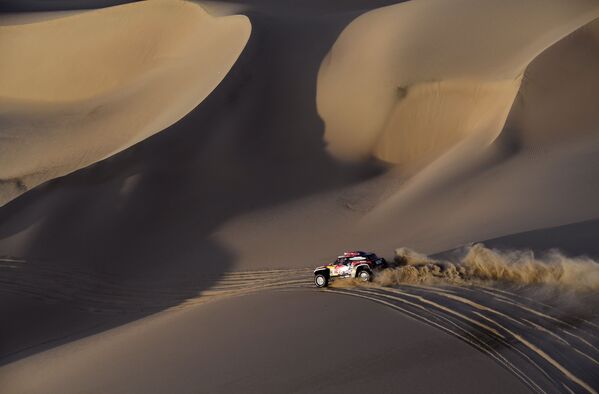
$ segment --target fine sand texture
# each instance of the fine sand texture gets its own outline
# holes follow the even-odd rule
[[[597,4],[581,3],[586,11],[575,15],[575,25],[565,16],[560,34],[550,35],[557,42],[539,53],[543,45],[525,53],[527,61],[519,64],[521,76],[512,81],[517,90],[504,105],[509,110],[505,113],[489,107],[472,112],[473,119],[480,115],[484,119],[501,114],[502,120],[491,126],[481,119],[473,121],[476,127],[451,141],[444,139],[455,131],[461,132],[467,129],[444,119],[445,115],[454,116],[455,110],[446,111],[437,105],[443,96],[439,91],[422,91],[417,101],[424,100],[420,108],[397,121],[409,121],[419,110],[422,114],[413,120],[423,123],[405,128],[398,123],[388,127],[387,133],[397,139],[399,150],[423,151],[412,160],[410,154],[400,155],[406,161],[393,166],[383,175],[333,193],[251,214],[226,224],[218,234],[242,256],[251,256],[258,244],[267,249],[267,243],[284,244],[286,255],[301,255],[302,245],[322,245],[323,251],[330,255],[336,250],[356,247],[387,251],[391,242],[429,253],[439,252],[462,244],[524,232],[598,219],[599,209],[595,197],[599,191],[597,182],[599,138],[597,110],[599,79],[595,71],[599,64],[598,21],[593,21],[568,34],[574,26],[597,15]],[[328,151],[339,153],[335,141],[353,144],[355,134],[367,129],[357,126],[361,120],[347,120],[355,115],[370,125],[377,123],[373,114],[345,109],[359,104],[363,96],[356,93],[338,94],[333,87],[339,85],[339,89],[353,89],[361,78],[384,78],[367,67],[351,68],[361,50],[344,39],[355,23],[359,25],[383,11],[399,12],[406,3],[365,14],[346,28],[323,62],[319,73],[317,102],[325,124],[324,140],[329,140]],[[458,101],[447,101],[463,110],[468,107],[461,99],[481,105],[479,90],[463,91]],[[422,126],[429,132],[431,122],[436,122],[440,140],[431,134],[419,143],[420,134],[409,134]],[[340,112],[328,112],[321,102],[330,94],[331,103],[339,106]],[[564,15],[560,8],[567,4],[559,1],[554,13],[546,6],[543,11],[558,19]],[[369,41],[362,38],[354,42],[365,50],[373,50],[375,39]],[[494,59],[493,67],[510,66],[510,56]],[[408,93],[403,99],[393,95],[391,104],[399,108],[412,96]],[[545,247],[561,247],[561,237],[545,243]],[[586,254],[595,242],[589,242],[574,253]],[[544,32],[554,32],[559,24],[553,22]],[[365,35],[382,26],[376,18],[375,29],[365,28]],[[394,46],[390,44],[381,53],[393,53]],[[380,105],[368,104],[380,109],[388,102],[381,98]],[[296,223],[304,223],[312,229],[307,232]],[[381,87],[394,92],[397,84]],[[344,66],[347,73],[345,82],[341,82]],[[383,145],[390,149],[394,146],[390,140]],[[345,43],[346,53],[341,50],[338,43]],[[435,144],[434,153],[426,146]],[[385,65],[386,55],[378,62]],[[352,126],[343,127],[343,122],[349,122]],[[414,32],[409,38],[417,40]],[[569,2],[568,7],[579,3]]]
[[[11,16],[0,29],[0,49],[13,55],[0,58],[0,89],[0,287],[0,313],[8,324],[0,324],[0,382],[17,392],[494,392],[597,392],[599,251],[599,73],[599,3],[590,0],[546,1],[341,0],[333,1],[248,0],[215,2],[150,1],[89,11],[84,2],[64,1],[65,8],[33,7],[41,11],[79,9],[76,13]],[[356,248],[411,262],[365,287],[351,283],[317,291],[311,283],[313,268]],[[364,365],[369,373],[356,376],[350,368]],[[32,10],[33,0],[8,10]]]
[[[106,158],[171,125],[195,107],[211,92],[227,73],[247,42],[250,32],[250,23],[245,16],[214,18],[192,3],[177,1],[148,1],[77,14],[34,23],[0,26],[0,98],[2,130],[0,136],[0,204],[4,204],[21,193],[47,180],[61,176]]]
[[[542,8],[534,2],[512,0],[497,2],[427,0],[404,3],[378,9],[360,16],[345,29],[325,59],[319,73],[317,103],[326,128],[325,138],[332,153],[345,158],[361,157],[373,154],[381,159],[407,167],[426,164],[436,159],[457,143],[470,138],[488,144],[500,134],[519,88],[521,79],[527,65],[542,51],[569,33],[598,16],[597,3],[593,1],[548,1]],[[535,15],[531,21],[526,15]]]
[[[447,334],[404,316],[398,312],[363,300],[335,295],[296,291],[283,293],[269,292],[224,300],[174,313],[164,313],[43,353],[0,369],[0,379],[8,392],[99,392],[124,393],[139,392],[152,393],[175,392],[246,393],[317,392],[331,393],[394,392],[434,392],[475,393],[528,392],[518,380],[481,353]],[[248,363],[248,355],[254,355],[253,362]]]

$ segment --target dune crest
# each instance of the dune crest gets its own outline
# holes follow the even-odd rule
[[[246,16],[212,17],[198,5],[189,2],[153,0],[101,9],[40,22],[0,27],[0,100],[2,129],[0,135],[0,206],[25,191],[47,180],[64,175],[110,156],[170,126],[198,105],[221,81],[238,58],[250,35],[251,26]]]
[[[469,0],[450,2],[439,0],[421,0],[407,2],[374,10],[357,18],[344,30],[323,62],[319,73],[317,97],[318,110],[326,125],[325,138],[332,153],[341,158],[358,159],[373,155],[390,163],[421,167],[472,134],[484,133],[486,145],[500,134],[520,85],[520,79],[527,65],[543,50],[574,30],[598,16],[599,10],[595,1],[549,1],[542,4],[532,1],[481,2]],[[524,19],[527,15],[535,15],[534,21]]]

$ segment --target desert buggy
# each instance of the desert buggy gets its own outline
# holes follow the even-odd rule
[[[388,264],[384,258],[380,258],[374,253],[359,251],[346,252],[337,258],[333,263],[319,267],[314,270],[314,282],[317,287],[326,287],[331,280],[342,278],[355,278],[359,280],[367,282],[372,280],[374,274],[378,271],[387,268]]]

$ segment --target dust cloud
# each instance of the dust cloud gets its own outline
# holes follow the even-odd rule
[[[406,248],[397,249],[395,257],[396,267],[384,271],[376,276],[375,284],[386,286],[397,284],[462,284],[493,283],[518,286],[540,285],[575,292],[599,292],[599,263],[587,257],[568,257],[556,249],[538,258],[531,250],[510,250],[506,251],[491,249],[479,243],[463,248],[452,261],[434,259]]]

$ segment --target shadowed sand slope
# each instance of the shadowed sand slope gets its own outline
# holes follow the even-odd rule
[[[168,129],[94,165],[46,183],[12,201],[0,209],[0,254],[23,262],[18,270],[5,275],[11,282],[0,287],[12,295],[0,299],[0,308],[21,322],[36,321],[25,329],[18,324],[0,325],[2,361],[11,360],[73,339],[176,304],[206,289],[226,271],[251,267],[213,235],[215,230],[225,222],[244,213],[276,205],[359,181],[380,172],[378,167],[369,163],[352,166],[338,164],[327,155],[322,142],[322,123],[315,110],[316,76],[322,59],[340,32],[360,12],[353,10],[323,16],[318,12],[297,16],[292,13],[273,16],[270,9],[251,11],[252,35],[239,59],[216,89],[197,107]],[[270,248],[282,253],[287,245],[252,250],[261,266],[305,266],[308,261],[288,260],[271,255]],[[120,292],[141,287],[142,296],[126,308],[120,308]],[[178,295],[155,302],[136,304],[150,294],[170,294]],[[43,277],[44,272],[66,279],[64,291]],[[68,278],[83,272],[82,286],[74,285]],[[25,297],[32,285],[45,298]],[[72,302],[86,294],[93,296],[92,304]],[[99,298],[117,291],[107,304]],[[172,102],[166,100],[162,104],[167,111]],[[55,300],[48,306],[43,302],[46,297]]]
[[[521,63],[522,83],[506,105],[509,111],[493,131],[495,138],[486,139],[486,128],[469,130],[470,137],[451,145],[445,140],[452,132],[445,116],[453,113],[440,111],[432,103],[440,97],[434,90],[421,89],[422,100],[434,100],[420,107],[423,112],[415,118],[417,110],[406,114],[408,121],[413,118],[425,125],[438,122],[441,140],[426,137],[426,143],[436,144],[441,150],[426,160],[429,164],[410,159],[377,178],[308,200],[296,202],[240,217],[224,225],[219,232],[220,239],[235,250],[242,260],[259,266],[260,260],[254,251],[269,248],[273,260],[300,261],[305,245],[310,245],[317,258],[325,259],[340,249],[364,248],[377,250],[384,254],[402,244],[429,253],[450,249],[462,244],[534,230],[592,220],[599,217],[599,208],[595,197],[599,191],[596,180],[599,169],[599,115],[593,108],[599,100],[599,79],[596,72],[599,62],[598,21],[594,20],[567,36],[552,35],[557,42],[538,54],[542,46],[527,55],[527,63]],[[354,143],[354,132],[368,134],[367,128],[354,128],[352,105],[363,99],[360,94],[337,96],[340,112],[328,117],[321,111],[328,129],[330,122],[352,123],[337,134],[341,142]],[[378,74],[361,73],[362,67],[351,68],[348,61],[346,83],[341,83],[341,73],[330,76],[331,81],[340,80],[340,90],[349,89],[363,77],[377,78]],[[400,149],[425,149],[410,126],[404,134],[401,127],[393,129],[404,142]],[[571,235],[552,238],[543,243],[545,248],[565,246],[576,232]],[[327,70],[333,71],[330,58],[322,63],[318,91],[319,103]],[[577,243],[576,254],[596,250],[587,233],[578,235],[587,240],[586,246]],[[474,111],[475,116],[494,116],[491,107]],[[386,101],[372,98],[367,104],[381,109]],[[597,11],[596,5],[583,13],[587,19]],[[335,58],[337,44],[343,41],[344,32],[328,57]],[[359,51],[347,50],[347,56],[358,56]],[[496,59],[493,68],[501,68],[501,59]],[[525,241],[520,240],[515,246],[526,248]],[[476,100],[476,95],[466,94],[467,100]],[[411,57],[407,62],[419,62],[419,57]],[[556,26],[544,26],[553,33]],[[454,103],[464,109],[461,100]],[[574,4],[560,2],[560,7]],[[285,248],[272,248],[272,243]],[[385,48],[391,53],[394,45]]]
[[[598,12],[596,2],[548,2],[539,9],[530,1],[517,13],[513,2],[469,6],[464,23],[456,25],[457,16],[447,19],[447,25],[410,32],[409,38],[434,45],[421,56],[396,56],[396,44],[411,49],[408,41],[388,39],[382,21],[403,18],[403,9],[417,21],[427,12],[443,12],[446,3],[427,1],[394,5],[363,15],[348,26],[334,45],[338,33],[360,13],[354,11],[323,16],[282,14],[274,17],[267,1],[265,10],[249,7],[255,30],[246,54],[222,89],[164,136],[157,138],[97,166],[65,178],[4,208],[0,244],[4,254],[53,260],[94,261],[94,266],[124,267],[123,262],[164,260],[168,256],[185,259],[200,252],[193,240],[217,240],[234,255],[237,266],[247,268],[304,266],[306,246],[316,255],[309,262],[336,254],[340,248],[378,249],[384,254],[403,244],[430,254],[462,244],[546,227],[591,220],[599,216],[597,202],[597,112],[592,110],[597,98],[597,21],[563,38]],[[401,89],[404,68],[415,76],[404,77],[426,85],[418,86],[413,108],[389,128],[402,142],[397,147],[420,152],[419,132],[409,133],[436,121],[440,139],[424,138],[441,150],[415,156],[428,158],[417,166],[421,171],[405,171],[401,165],[378,177],[368,164],[351,167],[337,165],[323,151],[321,125],[314,113],[314,96],[320,108],[323,95],[336,93],[389,72],[389,84],[375,85],[386,91],[380,100],[367,89],[361,94],[342,94],[337,101],[343,112],[321,113],[328,127],[335,122],[352,122],[352,115],[371,120],[350,108],[361,99],[366,107],[401,106],[411,93]],[[455,114],[451,106],[467,107],[461,100],[491,103],[472,111],[474,129],[464,125],[445,120]],[[364,56],[385,72],[376,72],[365,66],[351,68],[354,44],[388,57]],[[523,74],[515,102],[505,102],[483,92],[505,89],[504,80],[515,82]],[[341,142],[353,143],[360,133],[371,136],[370,129],[348,127],[338,135]],[[476,94],[459,84],[468,75],[485,82]],[[504,119],[486,127],[474,118],[499,115]],[[314,87],[319,64],[331,46],[332,50],[321,66],[318,88]],[[419,124],[402,131],[404,117]],[[377,27],[359,34],[371,17]],[[435,86],[446,86],[454,92],[444,96]],[[452,132],[465,132],[475,140],[466,141]],[[446,96],[448,108],[436,107],[438,100]],[[508,21],[518,36],[501,27]],[[153,251],[141,247],[153,239]],[[73,211],[84,219],[74,222]],[[356,28],[356,40],[347,39]],[[559,40],[528,64],[547,46]],[[470,27],[481,34],[467,34]],[[429,84],[428,77],[442,79]],[[335,65],[342,68],[329,76]],[[439,36],[448,40],[434,44]],[[319,192],[313,199],[302,197]]]
[[[36,23],[0,27],[0,49],[3,55],[0,61],[0,125],[0,204],[4,204],[21,193],[49,179],[61,176],[105,158],[128,147],[176,122],[205,98],[223,78],[236,60],[248,39],[251,26],[245,16],[214,18],[192,3],[176,1],[149,1],[98,10]]]
[[[118,392],[245,392],[250,393],[311,392],[453,392],[457,393],[498,392],[528,392],[523,384],[484,355],[453,337],[384,307],[363,300],[313,292],[294,292],[281,293],[271,292],[239,298],[232,298],[177,312],[168,312],[124,326],[0,368],[0,378],[5,389],[11,392],[95,392],[99,391]],[[48,362],[60,358],[60,363]],[[37,379],[27,379],[34,373]]]
[[[318,253],[317,258],[326,259],[340,249],[365,248],[387,253],[396,247],[405,245],[429,253],[451,249],[458,245],[539,229],[592,220],[599,217],[599,208],[595,197],[599,191],[596,179],[599,171],[598,150],[599,117],[592,107],[599,101],[599,80],[596,73],[599,62],[599,46],[595,32],[599,30],[599,21],[594,21],[565,37],[536,57],[526,69],[521,86],[506,123],[497,139],[492,144],[466,144],[434,159],[429,165],[407,177],[401,166],[367,182],[313,199],[295,203],[242,217],[225,225],[218,235],[246,261],[260,263],[254,251],[269,247],[272,256],[300,262],[304,245],[311,245]],[[563,247],[572,253],[596,253],[596,246],[588,226],[573,226],[542,242],[542,248]],[[502,247],[536,248],[540,240],[523,237],[502,243]],[[284,245],[280,254],[271,244]],[[298,222],[307,225],[311,231],[304,231]]]

